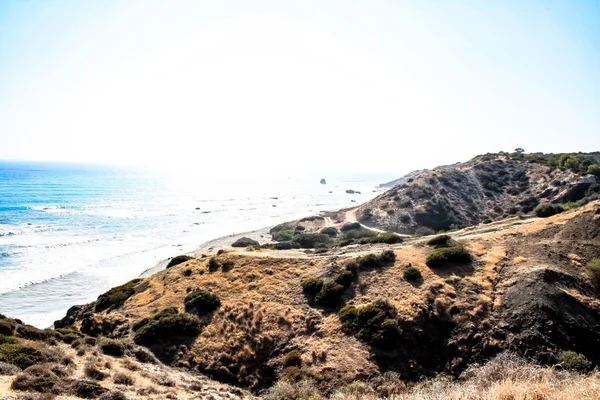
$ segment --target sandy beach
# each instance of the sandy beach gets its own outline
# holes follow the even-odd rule
[[[261,244],[269,243],[272,241],[269,232],[272,227],[266,227],[256,230],[219,237],[204,243],[194,250],[183,254],[194,256],[215,251],[224,248],[230,247],[233,242],[242,237],[247,237],[257,241]],[[150,276],[164,269],[171,258],[163,260],[155,266],[144,271],[139,277],[143,278]]]

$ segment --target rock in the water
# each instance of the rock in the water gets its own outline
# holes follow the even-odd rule
[[[320,180],[320,184],[326,184],[326,180],[324,178]]]

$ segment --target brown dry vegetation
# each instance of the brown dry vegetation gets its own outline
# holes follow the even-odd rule
[[[596,288],[591,283],[585,267],[588,261],[600,255],[598,202],[544,219],[511,219],[451,233],[452,238],[467,247],[474,261],[463,265],[450,264],[433,270],[424,263],[432,248],[425,239],[415,239],[396,245],[374,244],[331,250],[325,255],[309,255],[300,251],[236,250],[188,261],[136,283],[135,293],[120,306],[101,313],[89,314],[76,322],[75,327],[94,326],[92,333],[106,328],[106,335],[129,337],[130,325],[170,307],[183,311],[186,294],[201,288],[218,296],[221,305],[215,312],[200,317],[200,333],[182,343],[161,345],[163,359],[175,366],[201,372],[214,379],[258,391],[269,387],[281,378],[296,380],[312,377],[321,393],[332,393],[340,386],[390,371],[398,372],[402,380],[410,382],[426,379],[441,373],[458,376],[475,363],[482,363],[504,350],[510,349],[537,362],[554,365],[561,350],[574,350],[583,354],[595,365],[600,364],[600,352],[588,345],[600,339],[600,304]],[[343,291],[341,304],[363,307],[378,299],[387,299],[397,314],[394,318],[400,333],[397,345],[391,350],[374,348],[343,329],[336,310],[317,307],[302,293],[302,283],[307,277],[331,280],[353,259],[392,248],[396,258],[392,264],[360,270],[355,280]],[[293,350],[299,353],[303,363],[283,370],[283,358]],[[422,272],[422,279],[414,282],[405,280],[402,273],[409,264]],[[212,256],[219,267],[211,271],[208,265]],[[451,386],[444,390],[467,390],[465,386]],[[475,398],[497,398],[488,393]],[[580,377],[582,385],[593,378]]]

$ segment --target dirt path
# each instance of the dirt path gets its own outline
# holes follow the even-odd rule
[[[356,215],[357,208],[355,208],[350,210],[346,211],[345,216],[345,222],[348,223],[352,223],[357,222],[365,229],[367,229],[378,233],[382,233],[386,231],[375,228],[370,227],[358,222]]]

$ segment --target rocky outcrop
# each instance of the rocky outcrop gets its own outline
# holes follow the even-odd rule
[[[360,207],[357,212],[358,219],[364,224],[381,229],[410,234],[420,227],[428,227],[440,232],[490,222],[519,214],[528,214],[540,203],[564,203],[583,199],[591,185],[598,182],[599,178],[585,172],[586,168],[575,169],[553,166],[550,155],[538,155],[534,158],[519,153],[515,156],[505,153],[481,155],[467,162],[415,172],[394,182],[402,182]],[[576,155],[588,163],[599,163],[600,153]]]

